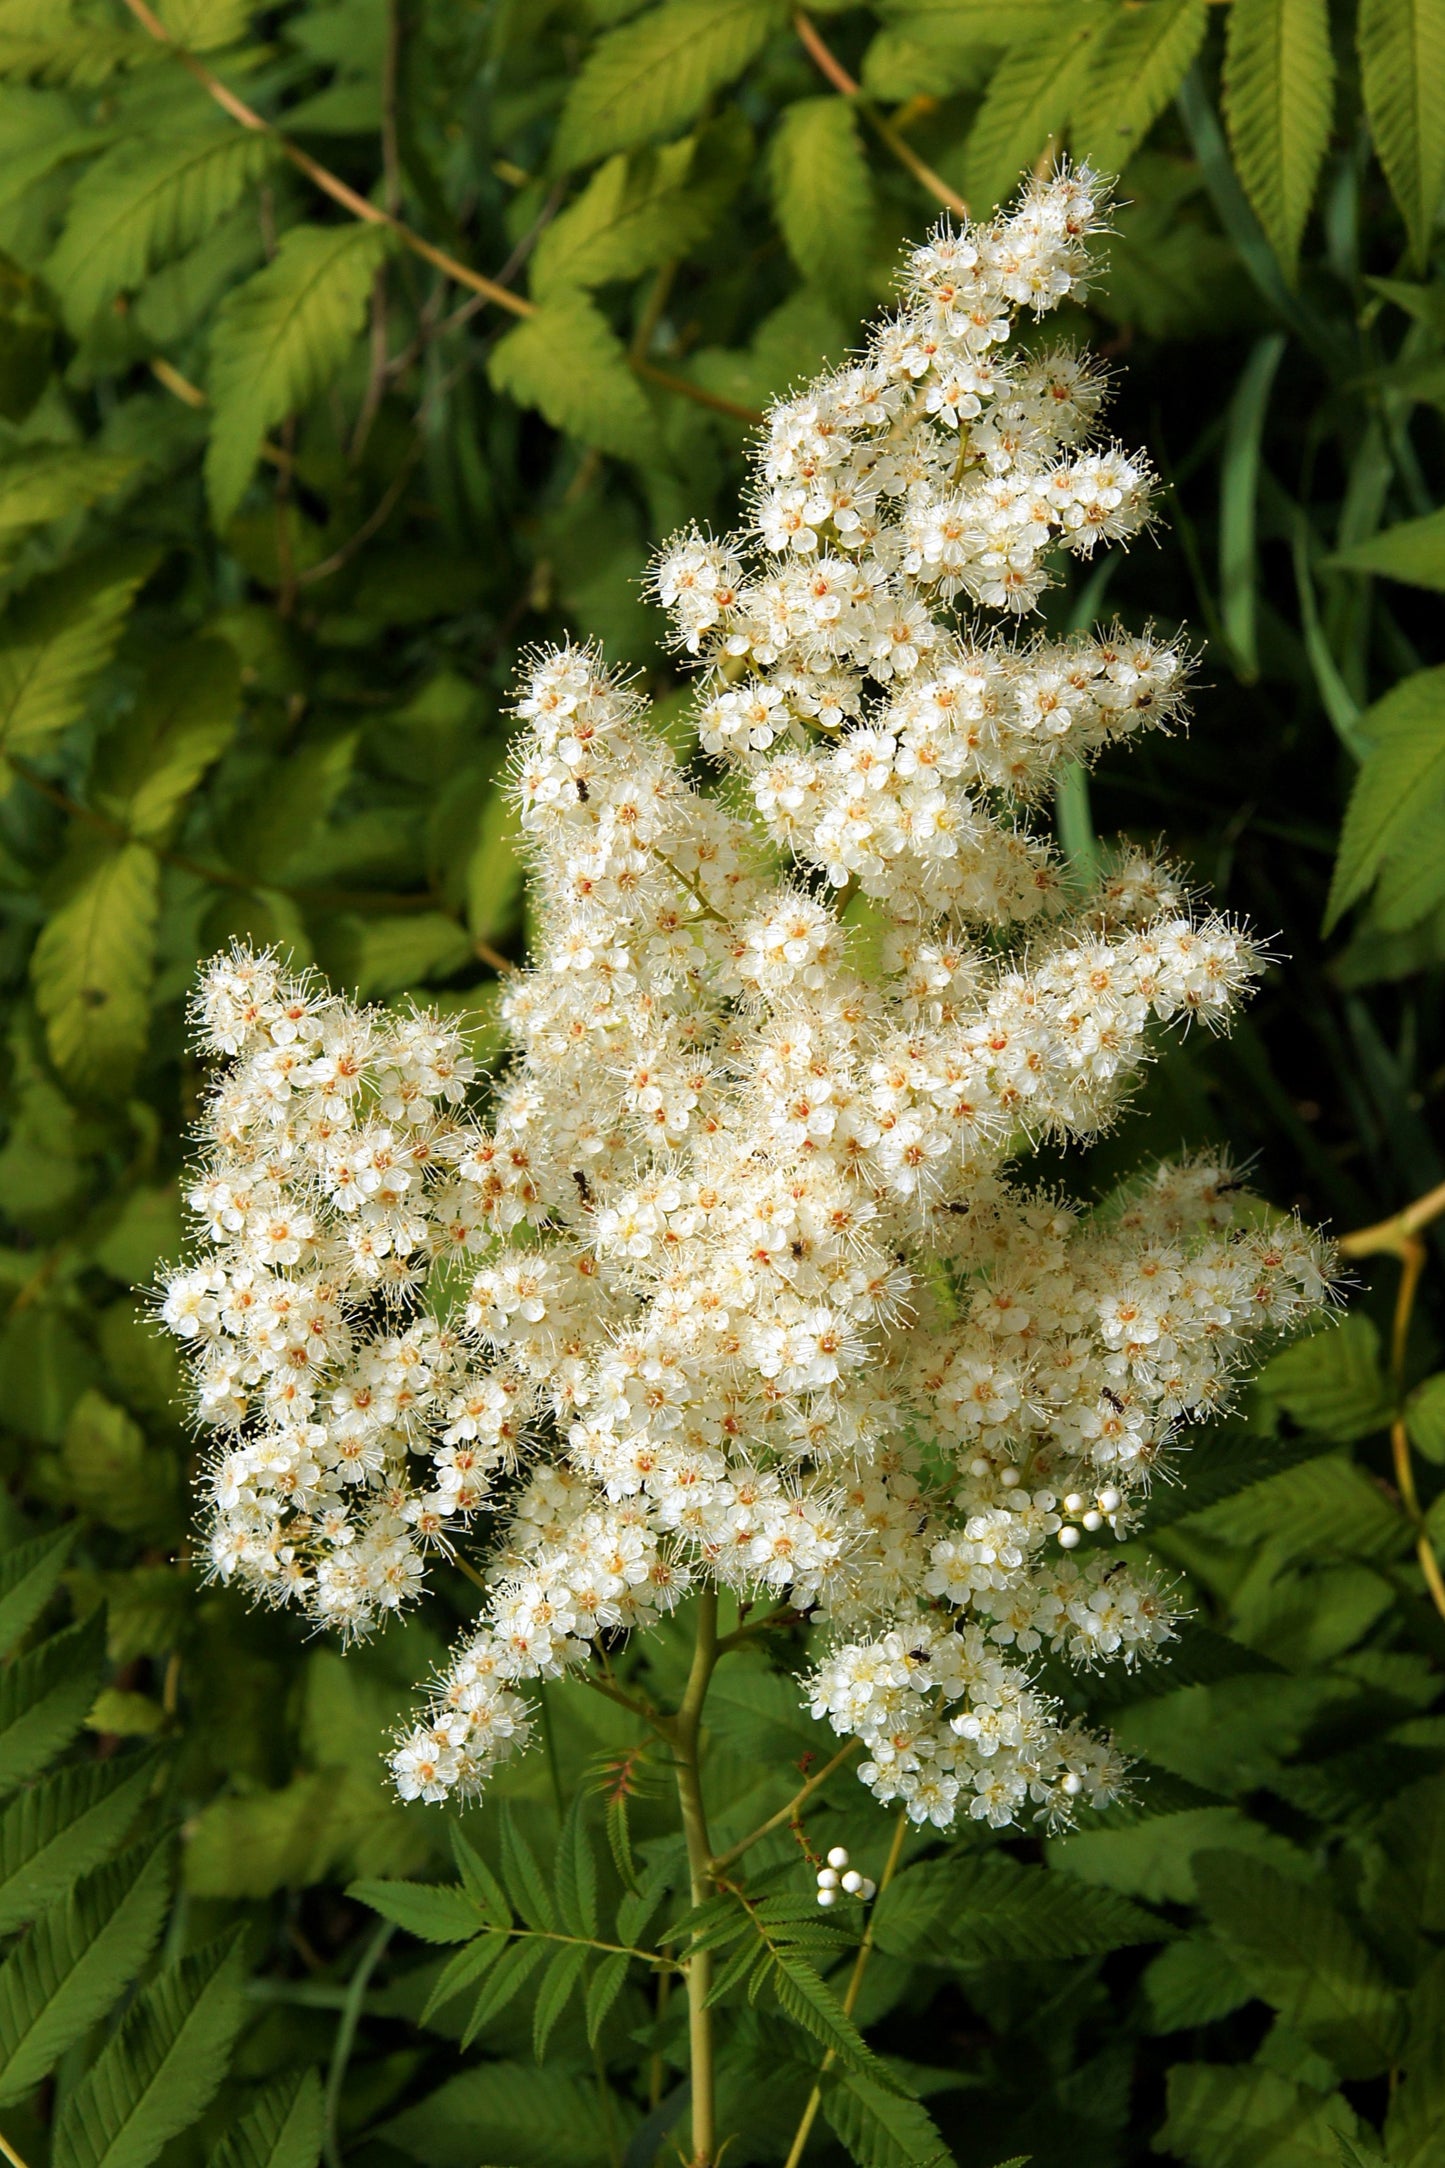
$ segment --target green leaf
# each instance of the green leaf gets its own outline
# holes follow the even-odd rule
[[[502,1875],[508,1893],[517,1911],[528,1924],[538,1930],[555,1930],[557,1923],[556,1912],[544,1877],[527,1840],[519,1827],[516,1813],[511,1802],[505,1802],[500,1817]]]
[[[474,845],[467,862],[465,904],[467,926],[475,939],[491,942],[502,934],[513,915],[522,888],[523,870],[516,846],[521,832],[517,807],[511,793],[499,785],[492,788],[483,806]]]
[[[0,1970],[0,2105],[20,2099],[51,2069],[60,2056],[111,2008],[149,1956],[168,1908],[170,1885],[168,1846],[139,1847],[92,1871],[66,1898],[42,1914]]]
[[[573,1797],[558,1840],[553,1867],[553,1885],[562,1925],[569,1933],[594,1939],[598,1933],[597,1882],[596,1864],[587,1823],[588,1794],[579,1790]]]
[[[1251,1998],[1252,1989],[1217,1938],[1206,1932],[1195,1932],[1168,1946],[1154,1958],[1142,1976],[1141,1987],[1148,2015],[1147,2031],[1160,2035],[1209,2024],[1233,2012]]]
[[[54,2131],[51,2168],[148,2168],[167,2143],[205,2110],[225,2077],[231,2046],[245,2016],[242,1929],[169,1966],[142,1993],[120,2028],[66,2098]]]
[[[595,2083],[554,2068],[540,2070],[531,2064],[493,2061],[459,2073],[420,2103],[380,2126],[376,2134],[383,2142],[432,2168],[477,2168],[481,2161],[505,2162],[523,2168],[606,2168],[615,2158],[598,2105]],[[612,2108],[625,2133],[630,2117],[622,2096],[614,2092]]]
[[[89,506],[116,490],[137,471],[136,459],[79,448],[43,446],[8,452],[5,464],[0,470],[0,557],[10,557],[28,532]]]
[[[478,1996],[462,2036],[461,2044],[464,2050],[516,1996],[553,1946],[549,1941],[537,1936],[516,1940],[506,1948],[500,1960],[494,1964]]]
[[[623,1952],[613,1952],[602,1959],[588,1983],[585,2000],[586,2026],[589,2045],[596,2047],[603,2027],[625,1984],[632,1960]]]
[[[665,5],[604,34],[590,52],[569,93],[554,144],[554,163],[563,170],[677,131],[698,115],[709,98],[739,75],[786,16],[778,0],[668,0]]]
[[[489,1925],[511,1926],[513,1915],[502,1887],[486,1863],[454,1823],[451,1832],[452,1849],[463,1887]]]
[[[1445,2141],[1445,2062],[1441,2052],[1445,2037],[1445,1959],[1437,1950],[1418,1972],[1410,1990],[1411,2024],[1402,2059],[1404,2071],[1398,2083],[1392,2083],[1382,2138],[1389,2168],[1437,2168]]]
[[[120,550],[103,552],[29,588],[0,621],[0,752],[30,756],[81,717],[92,680],[111,658],[135,594],[155,566],[154,553]]]
[[[1242,186],[1289,280],[1295,280],[1300,243],[1330,133],[1334,75],[1327,0],[1233,0],[1227,19],[1224,70],[1224,114],[1235,166]]]
[[[59,1472],[66,1496],[84,1512],[124,1533],[157,1535],[172,1525],[177,1507],[177,1469],[172,1455],[148,1448],[142,1428],[125,1410],[92,1388],[86,1388],[69,1411],[59,1459]]]
[[[224,529],[241,502],[267,430],[293,412],[302,411],[324,391],[341,366],[361,328],[375,273],[390,242],[385,230],[356,221],[333,227],[300,225],[286,232],[274,260],[228,296],[218,315],[211,341],[210,394],[215,412],[204,470],[215,526]]]
[[[1340,2168],[1392,2168],[1385,2156],[1372,2147],[1356,2141],[1352,2136],[1339,2132],[1336,2136]]]
[[[0,1654],[8,1654],[45,1607],[58,1585],[77,1531],[73,1523],[20,1544],[0,1556]]]
[[[1293,1467],[1324,1449],[1323,1441],[1301,1437],[1265,1436],[1253,1429],[1222,1430],[1207,1434],[1188,1447],[1187,1478],[1178,1485],[1155,1485],[1134,1528],[1150,1531],[1171,1525]]]
[[[1445,1464],[1445,1371],[1424,1381],[1411,1395],[1405,1410],[1406,1427],[1411,1444],[1429,1460],[1437,1464]]]
[[[1259,661],[1256,625],[1258,582],[1256,535],[1262,447],[1267,410],[1278,368],[1288,344],[1285,334],[1274,332],[1257,340],[1241,373],[1229,405],[1221,457],[1219,532],[1220,610],[1225,635],[1234,656],[1236,671],[1249,683],[1259,678]]]
[[[1353,788],[1345,818],[1324,929],[1330,931],[1346,910],[1367,891],[1387,857],[1410,848],[1414,822],[1445,793],[1445,665],[1404,677],[1367,711],[1360,724],[1369,748]]]
[[[1376,1866],[1369,1887],[1369,1914],[1387,1914],[1408,1931],[1438,1932],[1445,1928],[1445,1777],[1432,1776],[1407,1787],[1386,1809],[1373,1830],[1373,1850]]]
[[[794,101],[786,107],[770,144],[769,171],[775,215],[792,259],[803,277],[848,301],[858,297],[865,284],[875,210],[869,167],[853,107],[836,95]]]
[[[529,278],[533,297],[543,301],[568,288],[588,288],[633,277],[689,250],[709,232],[724,202],[732,175],[708,153],[727,148],[722,132],[714,129],[676,144],[613,157],[597,170],[580,196],[545,229],[536,247]]]
[[[1011,48],[995,71],[967,141],[965,194],[978,211],[990,210],[1010,195],[1054,134],[1062,129],[1076,100],[1084,93],[1098,44],[1113,20],[1111,12],[1086,0],[1060,0],[1038,40]]]
[[[267,2086],[245,2117],[230,2130],[212,2156],[208,2168],[315,2168],[320,2156],[324,2127],[324,2107],[321,2083],[315,2068],[307,2068]]]
[[[156,661],[148,675],[137,709],[103,742],[92,778],[92,792],[99,807],[121,821],[136,839],[165,842],[186,799],[233,738],[240,700],[240,669],[233,649],[220,639],[203,637],[179,643]]]
[[[1146,4],[1119,13],[1107,33],[1092,50],[1089,70],[1074,104],[1071,131],[1072,147],[1106,172],[1120,172],[1172,98],[1203,41],[1208,22],[1208,0],[1148,0]]]
[[[157,264],[202,242],[247,191],[277,161],[278,153],[269,139],[219,118],[197,134],[153,140],[126,135],[94,163],[71,197],[65,225],[44,271],[48,283],[58,297],[70,330],[82,333],[100,308],[119,293],[134,291]]]
[[[624,348],[599,311],[583,294],[562,292],[551,299],[495,345],[488,366],[492,384],[521,405],[537,408],[552,426],[602,450],[624,457],[646,459],[655,447],[656,427],[651,407],[629,366]]]
[[[114,1850],[130,1828],[154,1780],[155,1760],[148,1754],[131,1759],[77,1764],[63,1769],[43,1783],[21,1793],[0,1816],[0,1933],[13,1932]]]
[[[872,2053],[838,1998],[808,1960],[790,1949],[774,1949],[767,1974],[781,2012],[794,2024],[811,2035],[847,2069],[872,2079],[884,2091],[901,2092],[903,2088],[889,2069]]]
[[[899,1874],[877,1901],[873,1920],[877,1947],[888,1955],[924,1962],[972,1962],[1002,1958],[1056,1960],[1166,1939],[1171,1929],[1131,1900],[1040,1867],[1020,1865],[998,1855],[960,1853],[916,1865]]]
[[[509,1946],[504,1934],[493,1931],[479,1936],[448,1961],[435,1980],[421,2013],[420,2022],[425,2023],[457,1995],[478,1983],[495,1965]]]
[[[550,2035],[583,1974],[590,1954],[585,1945],[576,1944],[557,1948],[539,1985],[534,2014],[533,2035],[534,2053],[539,2063],[543,2060]]]
[[[63,874],[63,895],[43,929],[32,954],[31,974],[52,1060],[66,1082],[80,1093],[115,1097],[125,1090],[144,1050],[149,1022],[149,998],[160,897],[160,870],[154,851],[147,844],[114,842],[107,835],[77,834]]]
[[[45,1766],[79,1730],[97,1692],[105,1662],[105,1625],[103,1612],[96,1612],[84,1621],[51,1638],[0,1671],[0,1792],[13,1790]]]
[[[1445,592],[1445,507],[1422,517],[1397,524],[1336,553],[1325,562],[1328,569],[1379,575],[1438,592]]]
[[[1366,1945],[1319,1891],[1240,1851],[1214,1851],[1198,1854],[1193,1863],[1199,1903],[1235,1965],[1257,1995],[1273,2005],[1287,2025],[1327,2057],[1346,2078],[1369,2078],[1390,2067],[1404,2041],[1405,2015],[1402,1999]]]
[[[1445,0],[1359,0],[1357,38],[1363,101],[1378,156],[1406,226],[1413,258],[1422,269],[1427,262],[1430,238],[1445,189],[1445,111],[1438,91],[1445,76]]]
[[[454,1886],[370,1879],[353,1882],[346,1895],[366,1905],[417,1938],[432,1943],[459,1943],[471,1940],[484,1924],[484,1916],[467,1891]]]
[[[1370,1318],[1355,1312],[1291,1345],[1273,1358],[1256,1381],[1258,1390],[1282,1408],[1307,1432],[1338,1442],[1351,1442],[1379,1430],[1389,1421],[1390,1399],[1380,1363],[1378,1332]]]
[[[1317,1560],[1327,1555],[1382,1559],[1397,1555],[1409,1541],[1409,1525],[1398,1508],[1348,1456],[1335,1453],[1315,1457],[1265,1481],[1195,1518],[1193,1531],[1241,1548],[1268,1541],[1281,1561],[1294,1558]],[[1171,1661],[1160,1667],[1172,1677],[1178,1667]]]
[[[884,2088],[868,2077],[847,2068],[834,2068],[823,2083],[822,2111],[840,2142],[860,2168],[949,2168],[953,2158],[923,2104]]]
[[[1153,2141],[1157,2149],[1195,2168],[1338,2168],[1337,2136],[1357,2137],[1363,2133],[1357,2118],[1339,2093],[1321,2095],[1257,2065],[1218,2067],[1205,2064],[1178,2064],[1168,2074],[1168,2119]]]

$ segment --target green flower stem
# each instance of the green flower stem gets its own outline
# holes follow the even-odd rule
[[[705,1903],[711,1891],[711,1855],[701,1783],[698,1753],[702,1709],[717,1657],[717,1592],[709,1590],[699,1596],[693,1660],[685,1694],[672,1726],[677,1786],[688,1857],[692,1902],[695,1907]],[[712,1977],[711,1952],[695,1949],[685,1961],[689,2019],[692,2145],[689,2168],[712,2168],[716,2158],[715,2099],[712,2016],[708,2003]]]
[[[823,2078],[835,2058],[831,2048],[824,2056],[817,2081],[810,2094],[783,2168],[798,2168],[821,2103]],[[876,1899],[862,1940],[859,1946],[843,2003],[844,2014],[851,2018],[858,2001],[874,1941],[876,1910]],[[903,1811],[899,1815],[888,1857],[879,1881],[877,1899],[881,1899],[897,1870],[909,1825],[907,1813]]]
[[[365,1948],[347,1986],[345,2003],[339,2018],[325,2092],[323,2153],[327,2168],[341,2168],[342,2161],[339,2122],[342,2093],[368,1984],[395,1931],[394,1923],[382,1921]]]

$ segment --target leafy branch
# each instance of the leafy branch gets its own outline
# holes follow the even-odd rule
[[[405,248],[489,304],[524,320],[539,314],[537,304],[477,270],[425,238],[397,214],[370,201],[298,145],[227,86],[201,59],[173,38],[145,0],[123,0],[128,10],[149,37],[170,51],[208,96],[241,127],[266,139],[296,169],[352,217],[389,233]],[[760,414],[637,356],[630,364],[638,375],[662,389],[733,419],[756,424]]]

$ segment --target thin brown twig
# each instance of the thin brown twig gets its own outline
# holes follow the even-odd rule
[[[129,12],[153,40],[168,49],[212,100],[248,131],[264,136],[299,171],[352,216],[390,231],[400,244],[488,302],[522,319],[537,315],[537,304],[471,267],[424,238],[398,216],[374,204],[290,140],[277,127],[239,97],[195,55],[174,41],[145,0],[124,0]],[[637,375],[706,408],[753,424],[761,420],[760,414],[644,361],[633,364]]]
[[[536,305],[433,245],[398,217],[369,201],[308,154],[241,99],[194,54],[174,41],[145,0],[124,0],[130,13],[153,40],[168,49],[206,93],[241,126],[272,141],[280,153],[329,197],[361,221],[390,229],[403,245],[453,279],[521,318],[536,314]]]
[[[326,559],[300,573],[294,583],[299,588],[314,584],[342,569],[360,549],[379,531],[395,508],[421,455],[420,439],[416,439],[408,449],[383,495],[359,528]]]
[[[968,216],[968,202],[915,152],[899,131],[877,109],[863,93],[860,85],[831,51],[804,10],[796,9],[793,23],[798,38],[821,73],[840,94],[854,103],[888,150],[930,194],[961,218]]]
[[[474,938],[472,944],[474,953],[502,977],[515,972],[519,967],[513,960],[508,958],[489,943],[479,938]]]

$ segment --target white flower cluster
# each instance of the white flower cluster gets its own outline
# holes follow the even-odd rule
[[[957,630],[953,600],[1021,610],[1039,594],[1049,552],[1136,530],[1148,510],[1140,462],[1082,448],[1100,388],[1077,358],[1005,356],[1014,314],[1075,290],[1099,189],[1083,169],[1030,186],[1013,216],[936,238],[911,261],[904,307],[857,362],[772,415],[751,546],[684,537],[664,554],[657,581],[704,673],[696,710],[702,749],[741,770],[739,782],[684,764],[593,654],[570,647],[536,659],[524,695],[515,787],[532,874],[534,954],[501,1003],[515,1055],[481,1108],[460,1035],[427,1015],[367,1012],[242,951],[210,966],[199,1003],[204,1043],[234,1060],[210,1103],[207,1152],[190,1197],[207,1247],[167,1283],[163,1314],[195,1356],[197,1410],[218,1438],[206,1480],[214,1570],[352,1633],[376,1624],[489,1515],[485,1612],[393,1761],[404,1797],[471,1793],[529,1734],[519,1681],[556,1675],[706,1584],[815,1616],[827,1647],[808,1689],[815,1714],[865,1744],[864,1781],[921,1821],[1059,1816],[1116,1791],[1123,1769],[1110,1745],[1065,1722],[1036,1677],[1040,1651],[1083,1665],[1151,1656],[1172,1630],[1163,1592],[1080,1534],[1122,1533],[1179,1424],[1217,1409],[1259,1339],[1288,1329],[1326,1297],[1328,1261],[1295,1223],[1268,1218],[1214,1160],[1163,1167],[1122,1205],[1092,1215],[1007,1181],[1007,1162],[1039,1137],[1089,1135],[1114,1116],[1161,1023],[1224,1024],[1257,962],[1237,927],[1193,912],[1169,870],[1129,851],[1090,895],[1074,894],[1025,810],[1056,764],[1173,713],[1184,672],[1179,649],[1146,636],[1025,645]]]

